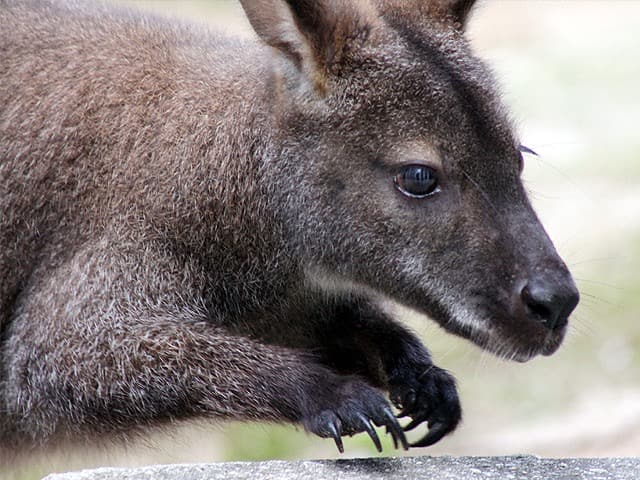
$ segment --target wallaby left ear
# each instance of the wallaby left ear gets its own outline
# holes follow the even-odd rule
[[[476,2],[476,0],[440,0],[435,3],[440,3],[442,7],[442,11],[452,19],[456,25],[458,25],[460,29],[464,29],[468,18],[469,18],[472,8]]]
[[[367,41],[370,31],[379,18],[376,9],[366,0],[240,0],[250,22],[259,37],[267,44],[273,47],[295,64],[298,69],[321,91],[327,76],[335,72],[345,60],[351,50],[356,49]]]
[[[401,18],[406,21],[415,21],[427,18],[451,24],[457,29],[461,31],[465,28],[466,24],[476,0],[375,0],[380,11],[385,17],[394,18]]]

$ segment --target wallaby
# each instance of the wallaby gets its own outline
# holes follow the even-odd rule
[[[386,311],[389,300],[427,314],[447,330],[502,356],[520,361],[552,353],[560,346],[579,293],[528,201],[520,179],[523,150],[499,98],[491,72],[472,52],[463,32],[474,0],[240,0],[259,41],[233,38],[114,7],[44,0],[0,0],[0,447],[5,451],[40,449],[59,443],[128,438],[150,428],[193,417],[294,423],[321,437],[333,438],[342,452],[342,437],[365,431],[381,449],[375,426],[386,426],[396,445],[409,448],[404,432],[425,423],[429,430],[414,446],[430,446],[455,429],[462,414],[453,376],[434,364],[420,340]],[[403,428],[396,417],[412,418]]]

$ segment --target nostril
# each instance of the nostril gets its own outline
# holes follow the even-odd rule
[[[562,287],[554,287],[531,283],[521,289],[521,298],[529,315],[540,320],[545,326],[551,330],[559,330],[567,325],[569,316],[576,306],[579,300],[579,295],[572,284],[570,288]]]
[[[525,305],[533,314],[537,315],[543,319],[548,318],[552,313],[543,300],[541,300],[533,296],[528,285],[523,288],[521,293],[521,297]]]

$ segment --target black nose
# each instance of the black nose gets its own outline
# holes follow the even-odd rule
[[[563,328],[567,325],[569,316],[579,302],[579,293],[570,279],[566,284],[561,285],[551,282],[546,282],[542,280],[532,280],[521,290],[521,298],[530,317],[537,318],[550,330],[559,330]]]

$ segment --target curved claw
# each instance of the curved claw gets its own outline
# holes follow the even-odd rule
[[[368,419],[363,415],[359,413],[358,417],[361,421],[365,431],[367,432],[374,444],[378,452],[382,452],[382,446],[379,438],[375,430]]]
[[[409,445],[404,432],[394,415],[389,409],[384,409],[383,414],[387,421],[386,426],[388,431],[391,435],[393,439],[394,445],[397,450],[398,447],[398,441],[401,443],[404,450],[409,450]]]
[[[342,439],[335,424],[336,423],[330,423],[328,427],[330,435],[334,440],[338,449],[341,454],[344,453],[344,448],[343,444]]]
[[[442,422],[435,422],[430,426],[428,434],[418,441],[411,444],[412,447],[426,447],[435,444],[447,434],[449,430],[449,424]]]
[[[427,420],[427,415],[423,414],[421,415],[416,417],[412,419],[410,423],[408,424],[403,428],[404,432],[406,432],[410,431],[414,429],[425,421]]]

